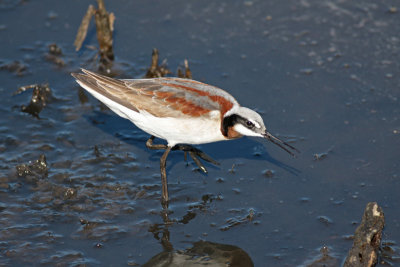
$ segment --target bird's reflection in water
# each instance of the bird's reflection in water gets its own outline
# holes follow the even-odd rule
[[[160,242],[163,248],[163,251],[152,257],[148,262],[143,265],[145,267],[155,267],[160,266],[167,267],[178,266],[202,266],[217,267],[221,266],[240,267],[250,267],[254,266],[253,262],[247,253],[237,246],[204,241],[194,242],[192,247],[182,250],[174,250],[172,243],[170,241],[170,236],[169,227],[173,226],[173,224],[188,224],[196,215],[193,209],[189,209],[186,215],[183,216],[182,219],[170,219],[168,209],[163,209],[161,212],[161,216],[163,220],[163,224],[155,224],[149,227],[149,232],[153,233],[154,237]],[[195,205],[196,209],[203,210],[209,200],[209,196],[203,197],[203,201],[197,205]]]
[[[169,266],[214,266],[246,267],[255,266],[247,253],[240,248],[236,246],[203,241],[199,241],[192,244],[194,246],[185,250],[168,251],[164,251],[151,258],[147,263],[143,265],[144,267]]]

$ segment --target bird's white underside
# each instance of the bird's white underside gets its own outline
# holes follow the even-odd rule
[[[96,98],[102,102],[118,115],[133,122],[138,128],[150,134],[162,139],[167,140],[169,146],[173,146],[180,143],[189,144],[200,144],[213,142],[227,140],[225,136],[221,134],[221,123],[220,112],[217,110],[210,112],[211,117],[202,118],[202,117],[187,118],[157,117],[145,111],[141,111],[137,112],[115,102],[97,92],[81,82],[77,81],[78,83]]]

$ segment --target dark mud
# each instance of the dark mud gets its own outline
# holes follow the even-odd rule
[[[193,78],[226,89],[244,105],[255,109],[262,114],[269,130],[303,152],[295,159],[272,144],[250,138],[205,145],[198,147],[221,163],[220,168],[207,164],[208,174],[202,174],[191,159],[186,164],[182,151],[171,152],[167,165],[171,203],[167,212],[163,211],[159,202],[160,192],[159,152],[146,149],[145,143],[149,136],[114,114],[80,89],[69,74],[82,67],[97,71],[99,63],[95,25],[91,23],[81,50],[76,53],[73,45],[78,27],[91,1],[45,1],[0,1],[0,112],[0,265],[18,266],[45,265],[73,266],[84,264],[95,266],[143,265],[165,255],[175,259],[208,259],[212,253],[228,256],[222,260],[240,259],[255,266],[296,266],[322,262],[329,266],[341,264],[352,245],[351,237],[359,224],[366,202],[377,202],[386,214],[380,264],[399,265],[400,212],[398,208],[400,184],[400,118],[399,91],[400,15],[397,1],[240,1],[232,2],[144,1],[105,1],[106,7],[115,14],[113,72],[118,78],[143,77],[149,68],[152,48],[159,48],[159,64],[174,73],[184,68],[187,58]],[[33,88],[14,96],[20,86],[47,84],[52,91],[36,115],[21,110],[31,104]]]

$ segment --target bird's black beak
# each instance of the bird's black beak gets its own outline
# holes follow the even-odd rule
[[[301,152],[294,147],[276,137],[275,137],[268,132],[266,131],[263,135],[265,138],[278,146],[290,154],[294,157],[296,156],[293,151],[299,153]],[[292,150],[289,150],[290,149]]]

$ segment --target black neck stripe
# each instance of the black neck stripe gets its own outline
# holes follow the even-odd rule
[[[233,126],[238,123],[242,123],[242,125],[245,121],[246,123],[246,119],[236,114],[233,114],[228,116],[223,119],[222,128],[222,133],[224,136],[228,136],[228,128]]]

